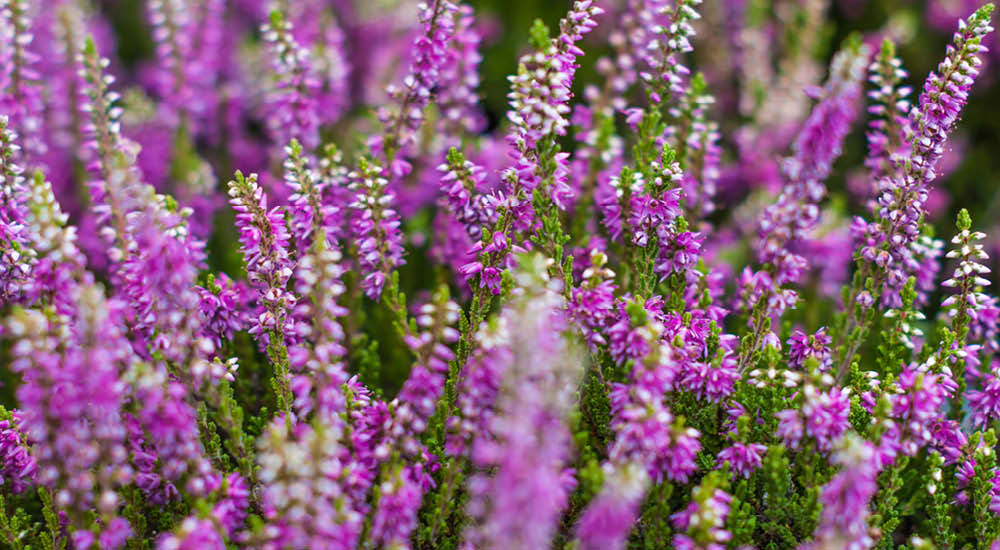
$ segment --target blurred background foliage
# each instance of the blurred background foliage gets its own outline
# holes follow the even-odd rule
[[[963,207],[969,208],[976,226],[989,233],[994,257],[1000,253],[1000,98],[1000,52],[992,52],[971,97],[960,130],[949,144],[953,151],[954,170],[945,172],[936,185],[948,193],[935,198],[932,218],[942,236],[950,233],[956,212]],[[869,37],[888,31],[897,40],[898,52],[910,74],[909,84],[918,90],[929,71],[939,62],[957,22],[949,15],[971,13],[979,3],[967,0],[931,0],[924,2],[897,0],[833,0],[826,10],[826,19],[813,56],[823,67],[841,42],[854,32]],[[517,59],[528,47],[528,31],[534,19],[541,19],[556,33],[559,20],[571,4],[571,0],[467,0],[476,10],[484,36],[480,96],[494,129],[503,119],[506,107],[507,76],[516,70]],[[117,40],[118,56],[127,68],[153,57],[153,47],[141,0],[107,0],[101,5],[113,27]],[[593,43],[606,38],[607,26],[615,23],[606,17],[601,23],[605,28],[591,35],[577,84],[596,81],[593,60],[608,51],[607,45]],[[865,151],[863,126],[858,124],[837,167],[859,167]],[[712,40],[720,39],[700,29],[694,52],[696,57],[713,48]],[[844,190],[843,173],[838,173],[831,185],[833,191]],[[769,9],[768,0],[743,0],[756,9]],[[724,131],[735,127],[734,121],[716,115]],[[712,5],[734,0],[706,0],[703,9],[712,9]],[[697,71],[700,64],[696,61],[691,64]]]

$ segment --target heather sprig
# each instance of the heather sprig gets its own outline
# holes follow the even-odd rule
[[[468,537],[477,544],[493,547],[534,547],[551,539],[574,482],[566,469],[570,451],[570,435],[564,421],[572,405],[572,391],[581,372],[581,361],[572,341],[567,339],[563,299],[558,288],[560,281],[550,280],[543,258],[537,254],[523,258],[523,268],[515,275],[518,291],[510,312],[511,361],[501,371],[495,413],[476,436],[471,451],[472,462],[479,472],[468,480],[470,495],[467,511],[473,520]],[[534,520],[530,522],[520,521],[526,511]],[[515,491],[505,491],[500,487],[517,487]],[[539,371],[535,365],[545,365]]]
[[[6,303],[18,297],[21,292],[21,288],[27,281],[36,253],[31,247],[26,219],[25,204],[27,192],[23,169],[15,159],[20,149],[15,132],[8,127],[9,118],[3,115],[0,119],[0,176],[2,180],[0,188],[0,255],[3,259],[3,266],[0,270],[0,298]]]
[[[971,15],[967,21],[960,21],[952,43],[947,47],[945,59],[927,77],[917,104],[910,108],[907,127],[907,156],[896,163],[891,175],[880,179],[877,217],[876,221],[868,225],[869,239],[861,244],[858,256],[859,268],[849,293],[845,293],[845,326],[842,332],[850,338],[843,346],[840,370],[845,370],[864,336],[869,312],[874,301],[900,287],[907,279],[911,244],[920,236],[929,186],[936,177],[936,166],[943,153],[944,144],[957,122],[982,63],[979,54],[987,51],[982,42],[984,37],[993,31],[990,22],[993,5],[987,4]]]
[[[276,77],[275,91],[271,99],[269,125],[279,143],[286,143],[293,139],[299,139],[310,151],[319,145],[319,118],[317,98],[321,84],[313,69],[309,51],[295,40],[293,33],[293,25],[281,11],[275,10],[270,13],[268,22],[261,29],[264,39],[272,48],[273,66]]]
[[[902,67],[902,62],[896,55],[896,48],[893,42],[885,39],[877,56],[869,68],[869,81],[873,88],[867,93],[873,104],[867,109],[873,117],[869,124],[869,130],[866,135],[868,143],[868,154],[865,163],[870,172],[870,181],[877,182],[884,176],[889,175],[904,143],[905,131],[908,126],[907,115],[910,108],[908,97],[911,90],[901,82],[909,75]]]
[[[378,301],[392,272],[404,264],[403,236],[400,228],[401,222],[394,206],[395,196],[388,187],[389,183],[384,174],[383,168],[373,161],[363,157],[359,163],[358,169],[348,174],[351,181],[350,188],[354,193],[354,200],[350,205],[354,214],[352,218],[352,235],[357,239],[358,255],[362,277],[361,285],[367,297]]]
[[[46,151],[46,142],[42,133],[43,97],[38,69],[39,56],[32,47],[33,39],[33,5],[23,0],[5,0],[0,6],[0,40],[3,46],[3,52],[0,56],[3,67],[0,71],[0,104],[13,129],[21,134],[24,145],[24,155],[36,163]]]
[[[400,86],[391,84],[387,89],[387,93],[393,100],[393,108],[383,108],[378,113],[378,117],[386,129],[384,137],[380,137],[372,144],[381,151],[394,173],[398,170],[396,155],[398,151],[412,143],[424,120],[424,111],[439,84],[444,80],[442,71],[455,69],[457,59],[449,59],[449,45],[455,36],[456,28],[455,16],[459,9],[455,3],[449,0],[429,0],[418,5],[419,19],[422,28],[413,45],[413,59],[408,73]]]

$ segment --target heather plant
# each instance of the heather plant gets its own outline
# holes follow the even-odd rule
[[[574,0],[555,26],[531,23],[517,58],[487,59],[483,53],[497,26],[474,5],[452,0],[142,0],[149,55],[139,63],[114,54],[130,47],[109,6],[86,0],[0,0],[0,546],[21,550],[375,549],[1000,550],[1000,303],[991,293],[990,240],[964,207],[947,226],[933,221],[959,155],[955,144],[976,81],[990,74],[991,4],[952,14],[956,2],[930,2],[929,19],[950,24],[952,39],[924,81],[912,79],[896,49],[919,39],[892,25],[848,36],[822,57],[827,1]],[[492,112],[480,69],[500,63],[509,75],[505,116]]]

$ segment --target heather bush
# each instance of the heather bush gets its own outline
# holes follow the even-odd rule
[[[939,222],[951,172],[989,136],[961,135],[962,117],[978,77],[991,78],[992,7],[930,1],[926,15],[932,26],[950,25],[952,38],[925,79],[911,78],[895,48],[922,40],[897,19],[834,44],[823,0],[574,0],[555,25],[531,23],[517,58],[482,55],[500,32],[499,21],[455,0],[152,0],[91,3],[87,0],[0,0],[0,545],[14,549],[616,549],[1000,550],[1000,302],[990,294],[989,220],[971,217],[991,210],[971,200],[949,224]],[[488,93],[497,66],[508,74],[505,112]],[[863,8],[842,0],[841,13]]]

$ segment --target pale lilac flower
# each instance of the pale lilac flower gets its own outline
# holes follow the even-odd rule
[[[605,465],[604,484],[601,491],[585,509],[576,528],[576,535],[581,550],[610,550],[623,549],[636,520],[639,507],[650,483],[644,468],[633,463],[627,463],[617,468],[610,464]]]
[[[480,471],[469,480],[470,495],[467,510],[473,520],[468,535],[470,542],[490,547],[535,548],[547,546],[557,527],[558,520],[567,505],[572,483],[565,470],[570,451],[570,434],[564,421],[572,405],[573,389],[582,367],[579,355],[565,338],[567,323],[564,312],[565,305],[555,282],[547,281],[543,259],[536,256],[526,260],[529,264],[515,276],[522,295],[510,304],[511,358],[502,375],[502,385],[511,389],[498,395],[495,414],[477,437],[472,449],[472,462]]]

